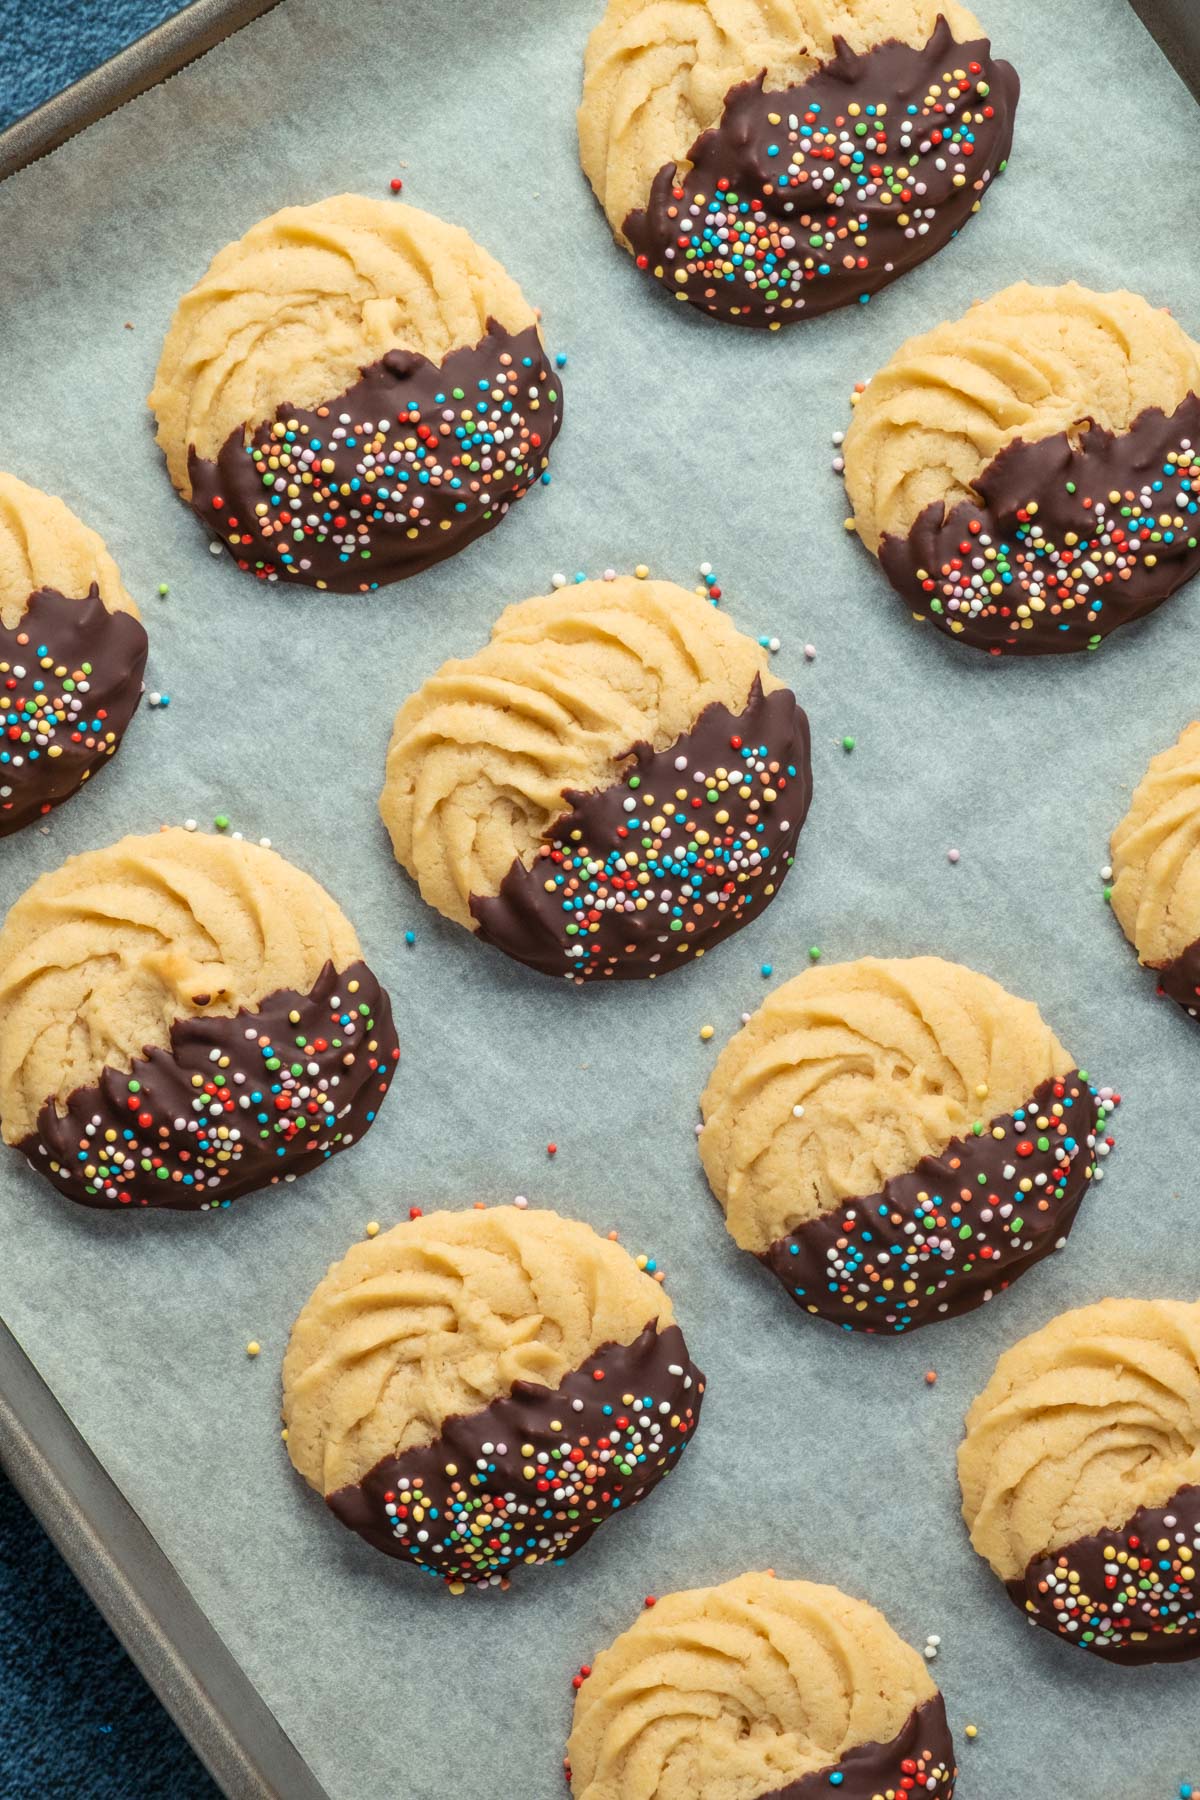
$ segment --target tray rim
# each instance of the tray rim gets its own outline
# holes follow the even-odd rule
[[[330,1800],[320,1783],[132,1505],[104,1468],[8,1327],[0,1317],[0,1469],[6,1474],[228,1800]],[[0,132],[0,182],[40,159],[132,100],[171,77],[239,30],[282,4],[282,0],[192,0],[180,12]],[[1200,103],[1200,7],[1192,0],[1128,0],[1129,5],[1193,96]]]
[[[168,79],[244,26],[274,9],[282,0],[195,0],[66,88],[22,116],[0,132],[0,181],[49,153],[144,92]]]
[[[233,1800],[328,1800],[328,1796],[144,1522],[105,1469],[7,1326],[0,1320],[0,1465],[221,1790]]]

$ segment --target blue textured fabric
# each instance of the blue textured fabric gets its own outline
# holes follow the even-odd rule
[[[218,1800],[218,1791],[10,1484],[0,1475],[0,1800]]]
[[[31,0],[0,0],[0,128],[32,109],[182,8],[181,0]]]

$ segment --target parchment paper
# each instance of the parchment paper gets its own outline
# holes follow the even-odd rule
[[[1139,970],[1100,894],[1108,837],[1148,759],[1195,716],[1200,583],[1090,657],[994,663],[913,626],[843,522],[829,435],[848,421],[848,392],[907,336],[1015,278],[1138,287],[1200,336],[1194,105],[1123,0],[988,0],[985,23],[1026,84],[1012,167],[956,244],[872,303],[769,337],[718,327],[663,299],[614,247],[577,165],[573,120],[583,44],[601,4],[286,0],[279,10],[0,190],[0,465],[60,494],[105,535],[144,611],[152,642],[148,685],[172,695],[169,710],[142,709],[115,764],[47,824],[0,846],[2,904],[69,853],[190,816],[269,838],[341,897],[394,1001],[405,1057],[380,1121],[360,1146],[293,1186],[212,1216],[110,1216],[72,1208],[6,1152],[0,1218],[0,1310],[336,1800],[554,1800],[575,1670],[635,1617],[645,1596],[767,1565],[869,1596],[917,1646],[940,1633],[936,1666],[959,1738],[963,1800],[1153,1800],[1200,1776],[1195,1669],[1116,1671],[1025,1627],[961,1529],[953,1464],[963,1413],[1002,1349],[1064,1308],[1111,1294],[1195,1296],[1200,1286],[1194,1167],[1199,1032]],[[783,640],[773,667],[795,684],[814,724],[815,800],[794,874],[761,921],[663,984],[578,992],[520,969],[427,912],[395,865],[374,808],[391,719],[401,699],[447,656],[473,650],[504,603],[548,588],[551,574],[636,564],[691,585],[706,558],[740,627]],[[172,307],[219,247],[276,207],[350,189],[380,195],[398,174],[410,199],[470,228],[544,309],[549,348],[569,353],[553,482],[460,558],[368,599],[265,589],[216,556],[168,483],[143,404]],[[521,1194],[579,1216],[658,1256],[710,1391],[697,1439],[670,1483],[561,1570],[528,1571],[507,1595],[452,1597],[345,1533],[292,1472],[277,1436],[278,1366],[292,1318],[314,1282],[367,1223]],[[800,971],[813,944],[831,958],[933,951],[968,962],[1034,999],[1083,1066],[1122,1090],[1117,1149],[1065,1252],[982,1313],[893,1343],[853,1339],[802,1316],[727,1236],[694,1154],[695,1101],[719,1047],[770,985]]]

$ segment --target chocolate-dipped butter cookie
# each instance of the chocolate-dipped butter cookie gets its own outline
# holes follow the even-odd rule
[[[922,1659],[874,1608],[831,1587],[752,1572],[714,1587],[665,1595],[597,1657],[577,1691],[567,1762],[573,1800],[698,1800],[717,1795],[735,1800],[882,1800],[916,1793],[952,1800],[958,1773],[944,1703]]]
[[[974,1547],[1004,1582],[1013,1601],[1031,1622],[1096,1655],[1125,1666],[1200,1658],[1200,1303],[1109,1299],[1061,1315],[1007,1351],[969,1413],[958,1461],[964,1513]]]
[[[994,58],[982,25],[956,0],[612,0],[588,42],[578,126],[582,164],[619,243],[673,296],[721,320],[770,329],[860,303],[943,247],[979,208],[984,193],[1008,159],[1020,83],[1011,65]]]
[[[37,880],[11,908],[0,934],[0,1125],[5,1139],[68,1198],[95,1208],[209,1210],[249,1191],[295,1178],[358,1140],[375,1118],[400,1056],[387,995],[363,959],[355,932],[327,892],[269,848],[174,828],[76,856]]]
[[[544,473],[561,420],[561,382],[548,363],[535,314],[507,272],[462,229],[410,206],[344,195],[273,214],[217,255],[205,276],[180,303],[167,336],[150,400],[172,481],[208,528],[227,543],[240,566],[261,578],[362,593],[423,571],[490,531]]]
[[[965,314],[903,344],[860,393],[842,453],[854,527],[912,613],[957,641],[996,654],[1036,655],[1095,649],[1114,629],[1153,610],[1200,570],[1200,348],[1168,315],[1132,292],[1097,293],[1072,283],[1051,288],[1020,283],[976,304]]]
[[[290,1460],[342,1521],[374,1547],[446,1581],[453,1588],[504,1585],[518,1566],[560,1562],[579,1549],[602,1523],[642,1499],[673,1469],[697,1422],[704,1387],[662,1287],[619,1244],[553,1212],[504,1207],[428,1213],[352,1247],[317,1286],[295,1322],[283,1367],[283,1408]]]
[[[1112,1090],[1097,1089],[1030,1004],[968,968],[931,957],[821,964],[779,987],[724,1048],[702,1098],[701,1157],[734,1241],[764,1262],[803,1310],[849,1330],[894,1335],[963,1313],[989,1301],[1047,1255],[1063,1247],[1103,1150]]]
[[[83,524],[61,501],[0,471],[0,838],[45,817],[89,780],[115,755],[140,699],[148,641],[136,605],[123,586],[116,565],[99,536]]]
[[[447,663],[402,707],[395,721],[380,806],[398,859],[436,910],[536,970],[572,980],[654,978],[711,949],[767,907],[789,870],[811,797],[808,722],[794,695],[769,673],[765,653],[707,601],[668,582],[624,578],[580,583],[508,608],[476,655]]]
[[[1160,991],[1181,1005],[1194,1019],[1200,1012],[1200,721],[1186,726],[1176,743],[1153,758],[1133,794],[1128,812],[1111,838],[1113,911],[1142,964],[1156,972]]]

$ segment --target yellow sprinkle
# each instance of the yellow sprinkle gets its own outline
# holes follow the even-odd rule
[[[366,1234],[368,1238],[373,1238],[378,1235],[380,1228],[379,1221],[371,1220],[366,1227]]]
[[[707,1024],[701,1027],[699,1035],[702,1041],[709,1041],[714,1035],[714,1028],[711,1024]]]
[[[973,1740],[977,1737],[978,1733],[977,1727],[973,1724],[968,1724],[965,1729],[967,1738]]]
[[[848,532],[852,532],[856,530],[856,520],[852,517],[847,517],[844,521],[844,529]]]
[[[280,1434],[281,1440],[286,1443],[289,1436],[288,1429],[286,1426],[281,1429]]]
[[[252,1358],[257,1357],[260,1353],[261,1347],[257,1340],[251,1340],[246,1347],[246,1354]]]
[[[646,579],[649,574],[649,567],[643,563],[639,563],[636,567],[634,572],[636,577],[640,580]]]

